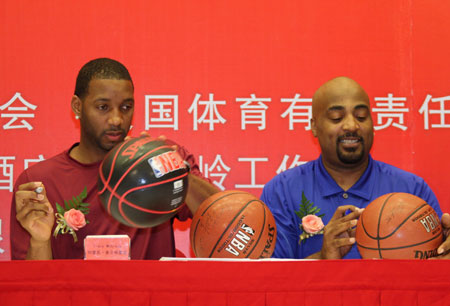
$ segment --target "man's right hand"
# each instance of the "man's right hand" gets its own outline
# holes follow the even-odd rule
[[[340,259],[349,252],[352,246],[355,242],[355,235],[357,220],[363,211],[364,210],[352,205],[345,205],[337,208],[329,223],[324,228],[324,234],[322,248],[320,255],[320,259]],[[351,211],[350,213],[346,214],[347,211]]]
[[[54,211],[46,195],[45,187],[39,182],[29,182],[19,186],[15,194],[16,212],[16,218],[23,228],[27,230],[31,236],[31,242],[38,244],[45,243],[50,241],[52,229],[55,219]],[[39,187],[43,187],[42,193],[37,193],[35,190]]]

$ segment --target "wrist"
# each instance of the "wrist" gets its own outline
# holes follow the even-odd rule
[[[52,255],[51,243],[50,239],[44,241],[31,238],[30,240],[30,244],[27,252],[26,259],[29,260],[50,260],[53,258]]]
[[[188,174],[190,172],[191,168],[191,166],[189,162],[185,160],[183,161],[186,167]]]
[[[31,237],[30,240],[30,247],[36,248],[40,248],[47,247],[51,245],[51,243],[50,239],[44,239],[46,240],[38,239]]]

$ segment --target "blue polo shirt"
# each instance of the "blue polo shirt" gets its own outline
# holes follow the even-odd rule
[[[316,235],[307,239],[300,246],[299,237],[302,232],[299,226],[302,220],[294,213],[299,210],[303,192],[308,200],[321,210],[319,214],[325,214],[322,218],[324,225],[328,223],[338,206],[345,205],[353,205],[360,208],[364,208],[373,200],[382,195],[393,192],[404,192],[413,194],[423,199],[432,206],[441,218],[442,213],[435,195],[422,178],[388,164],[374,160],[369,155],[369,162],[367,168],[361,177],[349,190],[345,191],[336,183],[323,166],[322,155],[317,159],[285,171],[279,174],[266,184],[261,195],[261,200],[266,203],[275,217],[277,228],[277,239],[273,257],[278,258],[304,258],[321,250],[323,235]],[[355,243],[350,252],[343,258],[348,259],[361,258]]]

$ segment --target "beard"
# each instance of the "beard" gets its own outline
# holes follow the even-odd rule
[[[365,154],[364,138],[353,133],[352,133],[342,136],[338,137],[336,143],[336,150],[338,158],[342,163],[347,164],[357,164],[361,162],[364,158]],[[342,139],[346,137],[358,137],[360,142],[362,146],[362,149],[358,152],[357,148],[353,149],[349,149],[343,150],[339,145]]]
[[[80,125],[82,129],[82,132],[89,143],[95,146],[99,149],[105,152],[109,152],[115,145],[123,140],[127,134],[127,130],[117,127],[112,127],[109,129],[102,132],[98,136],[94,127],[90,122],[87,116],[81,116],[80,121]],[[103,141],[107,132],[119,132],[119,131],[123,134],[120,140],[116,142],[109,142]]]

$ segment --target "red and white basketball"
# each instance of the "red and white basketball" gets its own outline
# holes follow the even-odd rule
[[[120,222],[131,227],[142,228],[157,226],[173,217],[182,206],[184,202],[188,186],[188,169],[180,155],[169,145],[163,141],[144,136],[137,138],[132,138],[117,145],[106,155],[100,166],[98,182],[98,194],[104,207],[110,215]]]

